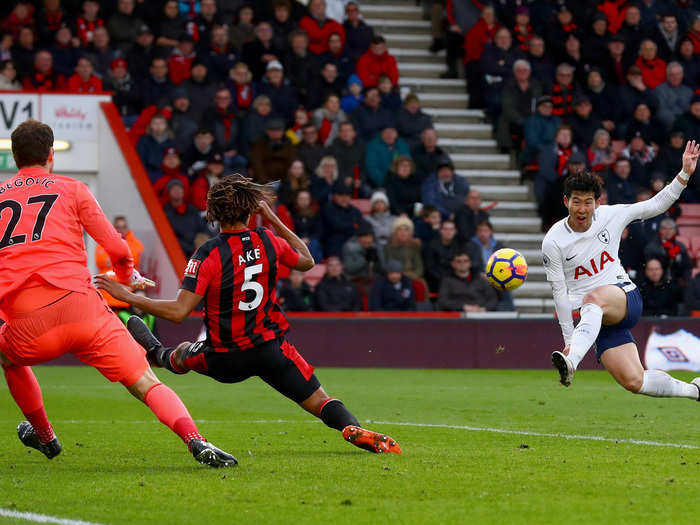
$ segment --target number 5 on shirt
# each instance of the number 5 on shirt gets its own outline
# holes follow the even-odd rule
[[[253,300],[249,302],[239,301],[238,308],[243,311],[248,311],[256,309],[262,302],[264,294],[264,287],[259,283],[252,280],[255,275],[261,273],[263,269],[263,264],[257,264],[244,269],[244,282],[241,287],[242,291],[252,290],[255,294]]]

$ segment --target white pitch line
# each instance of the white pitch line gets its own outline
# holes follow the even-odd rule
[[[436,424],[381,421],[377,420],[370,423],[390,425],[403,426],[452,429],[479,432],[485,432],[514,435],[521,435],[537,437],[541,437],[560,438],[570,440],[583,440],[605,442],[609,442],[619,444],[627,444],[688,449],[700,449],[700,446],[688,444],[661,442],[645,440],[639,440],[628,438],[612,438],[600,436],[563,434],[557,433],[545,433],[530,431],[523,431],[485,427],[475,427],[463,425]]]
[[[24,512],[8,509],[0,508],[0,516],[24,520],[37,523],[48,523],[62,525],[101,525],[96,523],[79,520],[76,520],[64,518],[59,518],[51,516],[29,512]]]

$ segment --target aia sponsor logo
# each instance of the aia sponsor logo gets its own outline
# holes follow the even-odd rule
[[[580,265],[575,268],[574,280],[577,280],[581,277],[590,277],[604,270],[605,263],[614,262],[615,260],[607,251],[603,251],[600,255],[598,262],[594,257],[590,259],[587,265]]]
[[[185,277],[189,277],[196,278],[197,276],[201,261],[193,259],[190,259],[185,269],[184,273]]]

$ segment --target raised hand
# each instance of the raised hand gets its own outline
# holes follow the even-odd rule
[[[685,173],[691,176],[695,171],[700,153],[700,143],[695,143],[697,141],[693,140],[687,142],[685,150],[682,157],[682,168]]]

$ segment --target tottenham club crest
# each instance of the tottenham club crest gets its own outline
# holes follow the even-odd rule
[[[609,244],[610,240],[610,236],[608,231],[609,230],[605,229],[601,231],[600,231],[597,237],[601,242],[605,244]]]
[[[542,255],[544,256],[542,257],[544,266],[548,266],[549,262],[549,260],[547,256],[546,255]]]

